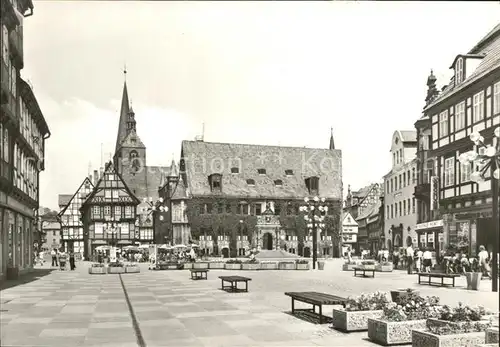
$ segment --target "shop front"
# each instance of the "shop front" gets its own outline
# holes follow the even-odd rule
[[[471,258],[478,254],[480,245],[484,245],[488,249],[492,249],[492,244],[490,238],[491,230],[490,226],[491,222],[491,218],[486,211],[486,213],[459,213],[447,215],[448,221],[447,225],[448,235],[448,246],[454,251],[467,253]]]
[[[443,227],[443,219],[422,223],[417,224],[415,228],[417,235],[416,245],[421,250],[429,248],[438,255],[445,246],[445,239]]]

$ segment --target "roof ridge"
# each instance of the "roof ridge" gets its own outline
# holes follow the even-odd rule
[[[324,150],[328,150],[330,149],[326,148],[306,147],[294,146],[270,145],[256,144],[241,143],[221,142],[200,141],[192,140],[191,140],[184,140],[181,142],[198,143],[213,144],[228,145],[245,146],[266,147],[284,148],[303,149],[311,149]]]

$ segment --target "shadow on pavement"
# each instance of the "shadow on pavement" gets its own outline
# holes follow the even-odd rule
[[[319,324],[319,314],[311,311],[310,309],[295,309],[293,314],[289,311],[284,313],[304,321],[314,324]],[[322,325],[325,324],[331,324],[332,322],[332,318],[324,315],[322,315]]]
[[[5,280],[0,283],[0,292],[7,289],[20,285],[29,283],[37,280],[42,277],[49,275],[53,271],[57,269],[34,269],[30,272],[22,275],[20,275],[18,279],[12,280]]]

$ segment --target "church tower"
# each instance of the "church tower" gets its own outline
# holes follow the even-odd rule
[[[114,157],[113,158],[114,166],[134,195],[140,198],[147,196],[147,180],[146,147],[137,134],[135,114],[131,106],[130,107],[126,79],[124,82],[122,97],[118,130]],[[127,72],[124,70],[125,77]]]

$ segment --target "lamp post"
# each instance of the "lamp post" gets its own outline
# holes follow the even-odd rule
[[[305,213],[304,219],[307,223],[307,230],[313,234],[313,269],[317,268],[316,267],[318,248],[318,242],[317,235],[321,230],[325,228],[324,220],[326,214],[328,210],[328,206],[324,205],[325,201],[325,197],[320,199],[317,195],[312,200],[305,196],[304,200],[305,204],[299,208],[300,211]]]
[[[243,247],[243,220],[240,219],[239,221],[239,225],[238,225],[240,237],[238,249],[238,257],[240,254],[240,249],[244,248]]]
[[[500,126],[494,130],[494,134],[491,145],[486,145],[483,138],[478,131],[473,131],[470,135],[470,139],[476,145],[476,149],[460,154],[459,161],[464,164],[467,163],[477,163],[482,166],[477,172],[475,167],[474,171],[470,176],[471,180],[477,183],[481,182],[489,173],[492,195],[493,244],[492,267],[492,292],[498,292],[498,275],[499,221],[499,189],[500,169]]]
[[[159,234],[156,227],[157,213],[160,212],[158,219],[163,222],[164,217],[161,213],[167,212],[170,210],[169,207],[164,205],[164,199],[161,197],[155,200],[151,197],[143,199],[143,203],[149,205],[146,208],[148,212],[147,216],[152,215],[153,239],[155,244],[160,243],[163,241]]]

